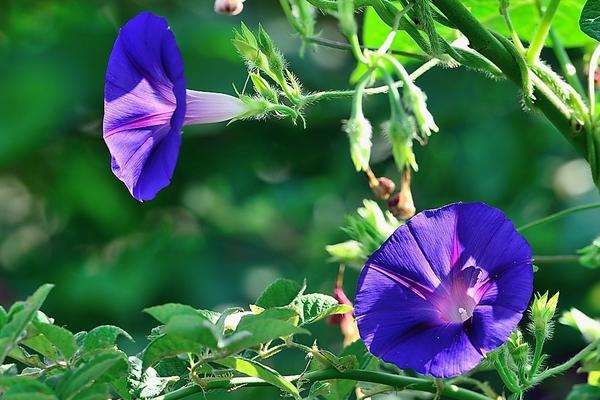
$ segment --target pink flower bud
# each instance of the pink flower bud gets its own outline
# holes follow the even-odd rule
[[[243,0],[216,0],[214,6],[215,12],[223,14],[233,15],[237,15],[241,13],[243,9]]]

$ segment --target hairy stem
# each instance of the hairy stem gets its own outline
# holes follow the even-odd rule
[[[413,390],[437,394],[444,398],[460,400],[491,400],[488,396],[451,384],[445,383],[440,384],[430,379],[403,376],[377,371],[351,370],[340,371],[333,369],[326,369],[306,373],[302,375],[287,376],[283,377],[290,382],[296,382],[300,380],[304,382],[314,382],[334,379],[349,380],[387,385],[398,389],[409,388]],[[188,386],[155,398],[153,400],[180,400],[209,390],[220,389],[231,389],[243,386],[246,387],[267,386],[271,385],[259,378],[249,377],[233,377],[235,378],[214,379],[208,380],[201,386]]]
[[[535,346],[532,364],[528,374],[528,380],[531,380],[537,373],[541,365],[543,353],[542,352],[545,341],[545,337],[543,333],[541,334],[536,333],[535,338]]]
[[[532,381],[532,385],[538,384],[544,380],[553,376],[560,374],[573,367],[576,363],[580,361],[597,348],[600,343],[600,340],[597,339],[591,343],[570,359],[564,363],[554,367],[546,370],[535,376]]]
[[[460,0],[432,0],[436,6],[469,40],[472,48],[482,54],[500,68],[509,79],[521,86],[521,76],[519,68],[512,55],[504,47],[466,8]],[[583,156],[587,157],[587,145],[585,135],[575,129],[570,119],[558,110],[550,100],[542,93],[537,93],[536,105],[563,135]]]
[[[590,204],[569,208],[542,218],[523,225],[517,229],[520,233],[524,231],[537,226],[548,223],[553,222],[561,218],[574,213],[591,209],[600,208],[600,203],[593,203]]]

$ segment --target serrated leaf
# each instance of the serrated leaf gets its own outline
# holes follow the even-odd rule
[[[89,359],[82,365],[71,371],[69,375],[65,377],[66,381],[61,382],[59,394],[62,399],[66,400],[75,399],[78,394],[98,380],[102,378],[114,366],[122,360],[122,356],[114,351],[109,353],[101,353],[94,356]]]
[[[276,371],[271,368],[256,361],[239,357],[229,357],[215,362],[219,364],[235,370],[245,375],[259,378],[271,384],[292,395],[294,398],[299,399],[300,395],[298,390],[292,383],[288,381]]]
[[[303,292],[305,287],[294,281],[286,279],[278,279],[266,288],[256,301],[256,305],[263,308],[282,307],[291,303],[297,296]]]
[[[600,41],[600,1],[596,0],[588,0],[585,4],[581,13],[579,23],[581,30],[589,36],[596,40]]]
[[[84,353],[91,353],[96,351],[108,349],[114,347],[115,343],[119,336],[123,336],[132,341],[134,339],[125,331],[118,327],[110,325],[103,325],[105,326],[100,326],[93,329],[86,334],[83,340],[83,344],[82,348]]]
[[[33,324],[38,332],[42,334],[61,354],[64,360],[68,360],[75,354],[77,347],[74,334],[65,328],[55,325],[38,322]]]
[[[10,351],[16,346],[19,335],[25,330],[27,326],[32,320],[52,289],[54,285],[47,284],[42,286],[24,302],[21,303],[10,312],[7,322],[0,330],[0,363],[1,365]]]
[[[334,298],[327,295],[316,293],[299,296],[294,302],[294,306],[298,312],[301,318],[301,326],[304,325],[310,324],[334,314],[343,314],[352,311],[352,307],[340,303]]]
[[[167,324],[172,317],[177,316],[200,316],[214,324],[219,317],[219,313],[207,310],[199,310],[187,305],[175,303],[170,303],[162,305],[156,306],[145,309],[144,311],[163,324]]]
[[[142,359],[142,371],[154,365],[161,360],[167,358],[174,357],[181,354],[190,353],[198,354],[201,350],[201,346],[196,342],[185,338],[168,335],[163,335],[151,342],[144,351]]]

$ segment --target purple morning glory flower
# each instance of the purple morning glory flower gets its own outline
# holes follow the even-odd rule
[[[105,82],[103,136],[112,157],[111,164],[113,173],[125,184],[133,197],[140,201],[153,199],[158,192],[170,183],[178,156],[181,139],[181,130],[184,125],[225,121],[243,113],[247,107],[237,98],[223,94],[186,90],[183,61],[174,37],[165,19],[144,11],[132,19],[121,29],[113,47],[108,63]]]
[[[523,316],[533,291],[532,253],[529,245],[501,211],[482,203],[456,203],[438,209],[421,212],[399,227],[392,235],[368,260],[360,275],[355,302],[355,314],[361,338],[373,354],[401,368],[411,368],[422,374],[430,374],[436,377],[451,377],[464,373],[477,365],[487,352],[496,348],[505,342]]]

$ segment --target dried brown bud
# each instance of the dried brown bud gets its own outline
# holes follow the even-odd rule
[[[388,208],[393,215],[397,218],[405,220],[411,217],[415,214],[416,210],[413,199],[410,185],[411,185],[411,169],[407,167],[403,170],[401,190],[390,198],[388,202]]]
[[[404,190],[400,192],[395,194],[389,199],[388,204],[388,208],[395,217],[400,219],[405,220],[411,217],[415,214],[416,210],[410,190]]]
[[[395,183],[390,179],[386,177],[377,178],[377,185],[371,186],[372,191],[377,198],[383,200],[387,200],[395,189]]]
[[[233,15],[237,15],[241,13],[243,9],[243,0],[216,0],[214,4],[214,8],[215,12],[223,14]]]

